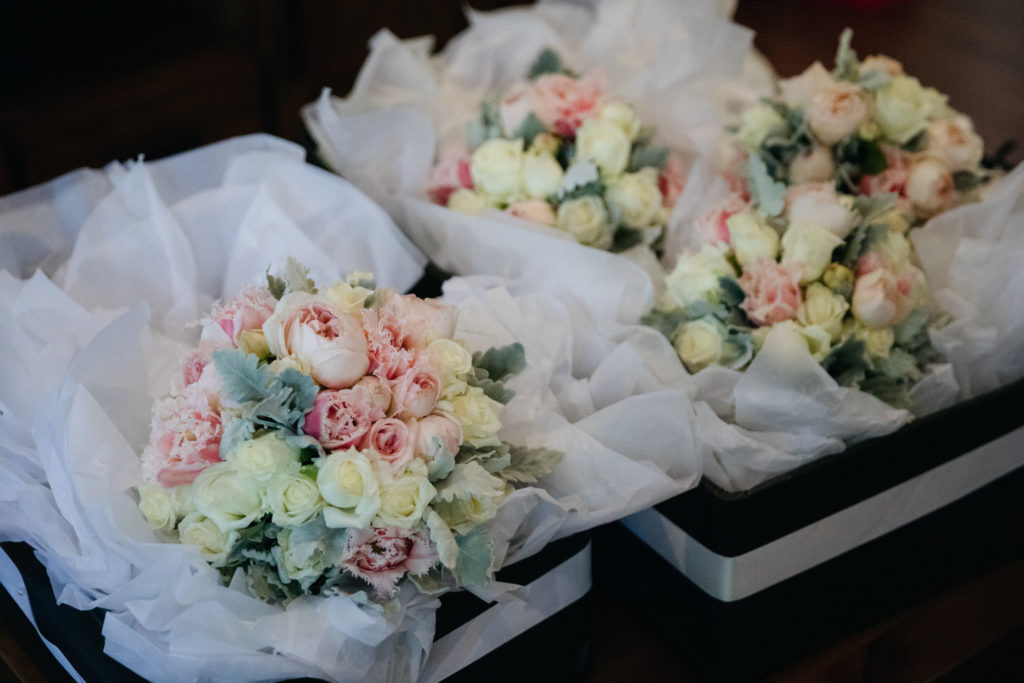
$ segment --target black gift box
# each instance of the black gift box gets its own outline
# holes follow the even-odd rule
[[[479,658],[471,661],[444,680],[454,682],[487,680],[497,683],[527,680],[581,681],[586,672],[590,657],[590,641],[588,625],[590,621],[590,532],[585,532],[551,543],[536,555],[496,572],[496,581],[527,586],[565,569],[576,569],[575,578],[583,596]],[[39,632],[57,648],[76,672],[87,682],[142,681],[140,677],[103,653],[103,610],[80,611],[65,605],[57,605],[45,569],[35,557],[31,547],[24,543],[3,543],[2,547],[20,572]],[[17,642],[49,681],[69,681],[73,680],[38,636],[35,629],[7,592],[0,591],[0,616],[16,635]],[[437,616],[435,646],[447,636],[493,609],[500,610],[467,592],[443,594]]]
[[[894,434],[856,444],[840,454],[818,460],[743,493],[729,493],[709,482],[614,525],[603,527],[595,538],[595,585],[614,585],[614,557],[630,557],[631,566],[644,566],[647,580],[658,592],[629,594],[635,608],[660,630],[691,665],[710,680],[746,680],[755,678],[983,570],[1024,555],[1024,422],[1024,380],[913,422]]]

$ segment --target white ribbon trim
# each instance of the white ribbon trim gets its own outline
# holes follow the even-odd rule
[[[41,640],[60,664],[77,683],[85,683],[84,679],[80,676],[62,652],[53,644],[43,636],[36,623],[23,578],[18,568],[4,550],[0,549],[0,582],[8,592],[36,630]]]
[[[788,579],[939,509],[1024,465],[1024,427],[1021,427],[920,475],[739,556],[727,557],[713,552],[652,508],[623,519],[622,523],[642,541],[713,598],[726,602],[743,599]]]
[[[493,605],[484,612],[440,639],[433,644],[420,677],[421,683],[436,683],[450,676],[524,632],[564,609],[584,596],[591,588],[591,550],[589,542],[584,548],[567,560],[514,593],[521,599]]]

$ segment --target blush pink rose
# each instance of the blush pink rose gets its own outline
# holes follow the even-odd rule
[[[548,130],[566,137],[575,137],[576,131],[584,121],[598,115],[603,98],[606,79],[602,71],[594,71],[579,80],[563,74],[548,74],[540,76],[534,83],[536,106],[535,114]]]
[[[795,318],[802,299],[799,283],[802,272],[802,265],[794,263],[777,263],[768,259],[747,265],[738,282],[746,295],[741,307],[752,321],[759,326],[766,326]]]
[[[879,174],[863,176],[860,181],[860,193],[869,196],[889,194],[896,194],[901,197],[906,197],[906,185],[909,175],[913,155],[905,150],[888,145],[883,145],[882,148],[886,158],[887,168]]]
[[[916,282],[913,271],[909,271],[905,277],[901,277],[885,268],[879,268],[857,279],[851,301],[851,308],[855,317],[867,327],[879,329],[889,327],[902,322],[913,308],[913,295]]]
[[[347,448],[358,445],[369,432],[374,422],[384,417],[384,413],[370,404],[365,394],[359,388],[333,391],[321,391],[315,398],[313,408],[306,414],[302,432],[315,438],[329,451]]]
[[[439,373],[424,361],[420,360],[402,375],[391,382],[390,386],[393,396],[393,415],[401,419],[416,419],[427,416],[433,411],[440,394],[441,384]]]
[[[360,450],[371,448],[381,456],[381,460],[388,463],[394,472],[399,472],[414,456],[414,448],[417,438],[418,427],[414,421],[407,423],[395,418],[385,418],[375,422],[360,444]]]
[[[439,455],[442,448],[453,455],[457,454],[462,442],[462,432],[461,425],[456,421],[443,415],[434,414],[423,418],[418,423],[418,430],[415,448],[415,456],[423,458],[429,465]]]
[[[665,167],[659,176],[658,186],[663,198],[663,206],[670,207],[674,206],[683,192],[688,174],[688,170],[685,165],[682,156],[673,151],[669,156]]]
[[[397,583],[405,574],[422,575],[438,562],[438,554],[426,531],[412,533],[397,527],[363,529],[349,528],[347,545],[342,557],[342,565],[355,576],[369,583],[380,597],[389,598],[394,596]]]
[[[470,153],[464,146],[453,146],[445,149],[441,154],[438,163],[431,169],[428,180],[427,193],[431,201],[443,206],[447,206],[450,195],[460,188],[473,189],[474,185],[470,170]]]
[[[396,326],[401,347],[415,349],[423,349],[432,341],[438,338],[450,338],[454,335],[458,313],[456,308],[432,299],[422,299],[413,295],[393,296],[383,307],[381,316],[386,316],[390,325]]]
[[[211,408],[204,392],[193,384],[179,396],[166,397],[156,403],[152,417],[150,441],[142,453],[142,465],[146,480],[169,488],[189,483],[205,468],[220,461],[219,449],[223,430],[219,412]]]
[[[729,218],[746,210],[749,205],[739,194],[731,194],[727,199],[706,211],[695,220],[695,228],[702,241],[710,243],[721,242],[727,244],[731,243],[730,233],[727,223]]]
[[[212,361],[211,348],[201,348],[192,352],[182,360],[182,378],[184,387],[194,387],[205,394],[211,408],[215,409],[219,403],[222,383],[215,366]]]
[[[513,216],[532,222],[553,227],[556,222],[556,215],[550,204],[546,201],[542,199],[528,199],[511,204],[507,207],[506,212]]]
[[[227,338],[233,346],[237,346],[237,338],[243,331],[261,328],[263,324],[274,312],[277,302],[266,287],[245,285],[237,296],[226,303],[219,302],[214,305],[210,318],[225,334]]]

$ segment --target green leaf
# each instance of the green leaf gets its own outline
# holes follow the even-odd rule
[[[504,490],[504,485],[501,480],[488,472],[478,462],[458,463],[449,477],[435,485],[437,491],[436,500],[449,502],[456,499],[467,500],[472,497],[483,498],[500,496]]]
[[[434,509],[428,508],[423,519],[429,531],[431,539],[436,547],[441,565],[449,569],[457,568],[457,561],[459,553],[459,548],[453,532],[441,516]]]
[[[897,198],[897,194],[892,193],[874,196],[856,195],[853,201],[853,209],[859,213],[862,218],[862,223],[868,223],[873,218],[883,213],[893,207]]]
[[[518,446],[510,446],[510,464],[498,474],[507,481],[519,483],[534,483],[544,476],[552,472],[564,458],[564,452],[543,448],[529,448]]]
[[[503,381],[509,377],[519,373],[526,368],[525,349],[521,343],[517,342],[501,347],[492,347],[483,353],[477,352],[473,354],[473,364],[475,368],[485,370],[489,378],[495,381]]]
[[[641,125],[641,126],[634,140],[634,145],[648,145],[652,140],[656,132],[656,128],[649,125]]]
[[[614,253],[620,253],[644,242],[644,236],[643,231],[624,227],[621,227],[614,233],[612,245],[610,251]]]
[[[304,476],[315,481],[316,481],[319,471],[319,467],[312,465],[307,465],[300,468],[299,473]]]
[[[877,242],[885,237],[889,230],[889,226],[885,224],[862,224],[852,232],[844,247],[839,248],[837,261],[855,271],[858,260]]]
[[[911,311],[903,321],[894,327],[894,343],[912,352],[930,343],[928,332],[929,313],[924,309],[919,308]]]
[[[456,536],[456,540],[459,550],[457,564],[454,573],[456,579],[461,585],[468,586],[481,585],[489,582],[492,578],[491,566],[493,559],[491,543],[486,527],[481,525],[466,534]]]
[[[889,405],[898,408],[909,408],[910,404],[908,389],[908,383],[904,380],[881,375],[877,375],[864,380],[859,385],[859,389],[873,395]]]
[[[466,141],[470,149],[475,149],[488,140],[501,135],[498,105],[490,100],[486,100],[481,103],[479,116],[468,123],[466,129]]]
[[[868,367],[866,356],[866,345],[863,340],[850,338],[839,346],[832,349],[821,363],[822,367],[842,386],[855,386],[866,374]]]
[[[860,141],[859,158],[858,158],[861,174],[872,175],[882,172],[888,168],[888,163],[884,153],[879,146],[877,142],[873,141],[865,140],[861,138]]]
[[[960,170],[953,173],[954,186],[956,191],[964,193],[976,189],[982,185],[984,181],[984,177],[976,174],[968,170]]]
[[[266,277],[269,291],[274,298],[280,300],[284,296],[287,285],[284,280],[270,274],[268,266],[266,273]]]
[[[851,28],[847,27],[841,32],[839,40],[839,45],[836,53],[834,75],[837,80],[856,82],[858,80],[859,64],[856,53],[851,47],[853,32]]]
[[[749,189],[753,199],[764,214],[768,216],[777,216],[781,214],[785,205],[785,187],[784,183],[773,180],[769,174],[764,161],[758,155],[750,155],[747,166],[749,181]]]
[[[669,310],[653,309],[641,318],[641,324],[652,327],[670,340],[672,340],[681,325],[688,320],[684,309],[676,309]]]
[[[545,49],[539,54],[537,58],[531,66],[528,73],[528,77],[531,81],[545,74],[557,74],[566,73],[563,67],[561,58],[557,53],[550,49]]]
[[[513,139],[520,138],[524,139],[524,145],[527,149],[531,145],[535,137],[545,132],[546,130],[543,124],[535,114],[531,112],[523,121],[515,133],[511,136]]]
[[[628,171],[635,172],[646,167],[654,167],[660,170],[664,168],[668,160],[669,150],[665,147],[655,147],[643,145],[635,145],[632,150],[628,167]]]
[[[874,372],[883,376],[895,379],[906,379],[912,381],[919,379],[921,375],[916,358],[911,354],[895,346],[890,351],[888,357],[875,356],[871,358],[871,367]]]
[[[921,131],[902,146],[903,149],[915,153],[923,151],[927,145],[927,131]]]
[[[718,363],[730,369],[740,369],[748,363],[753,356],[753,339],[751,333],[732,329],[723,343],[723,353]]]
[[[233,417],[225,420],[222,414],[223,431],[219,447],[219,453],[222,460],[226,459],[227,454],[239,444],[254,437],[256,426],[254,422],[247,417]]]
[[[274,378],[274,374],[265,366],[260,366],[260,360],[255,354],[247,354],[239,349],[223,349],[212,352],[212,358],[216,369],[221,379],[223,393],[229,400],[239,404],[261,400],[267,393],[267,388]]]
[[[873,90],[877,90],[888,84],[891,80],[889,74],[880,69],[872,69],[864,73],[860,78],[859,85],[866,89]]]
[[[316,293],[317,289],[314,282],[309,276],[309,269],[292,257],[288,257],[280,271],[279,279],[285,283],[285,289],[284,294],[295,292],[301,292]]]
[[[746,299],[746,293],[738,283],[734,277],[728,276],[723,276],[719,278],[719,284],[721,288],[721,297],[722,303],[731,308],[738,307]]]

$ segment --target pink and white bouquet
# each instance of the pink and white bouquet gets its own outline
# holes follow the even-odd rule
[[[674,204],[682,192],[686,174],[682,156],[652,143],[654,129],[642,126],[633,108],[607,91],[604,73],[598,69],[581,76],[566,69],[557,53],[545,49],[533,65],[526,80],[519,81],[481,103],[479,116],[467,126],[466,145],[446,148],[430,174],[428,194],[434,202],[471,215],[487,209],[498,209],[517,217],[567,232],[580,244],[618,251],[643,243],[657,248]]]
[[[201,555],[229,581],[240,571],[250,592],[266,602],[287,602],[301,595],[357,594],[370,588],[376,601],[389,601],[407,576],[425,593],[487,582],[492,570],[492,552],[486,526],[516,483],[531,482],[552,471],[562,457],[557,451],[513,447],[499,439],[501,407],[513,396],[502,382],[525,367],[523,346],[516,344],[475,354],[453,337],[457,310],[437,302],[376,288],[371,278],[362,273],[320,291],[299,264],[290,261],[280,278],[268,275],[268,286],[248,285],[231,301],[217,303],[202,323],[201,345],[183,359],[179,386],[154,406],[150,442],[142,454],[144,484],[139,487],[139,506],[147,521],[167,539],[197,546]]]
[[[766,100],[744,112],[734,135],[738,149],[730,170],[731,182],[742,196],[753,179],[743,165],[749,159],[759,159],[773,180],[795,185],[813,182],[833,182],[839,192],[876,197],[895,194],[894,208],[912,225],[918,225],[934,215],[964,203],[979,200],[979,189],[1002,172],[983,165],[983,144],[969,117],[949,107],[946,96],[904,72],[902,64],[889,56],[873,55],[861,61],[850,47],[852,32],[848,28],[841,36],[834,70],[830,72],[818,61],[798,76],[779,82],[780,97]]]

